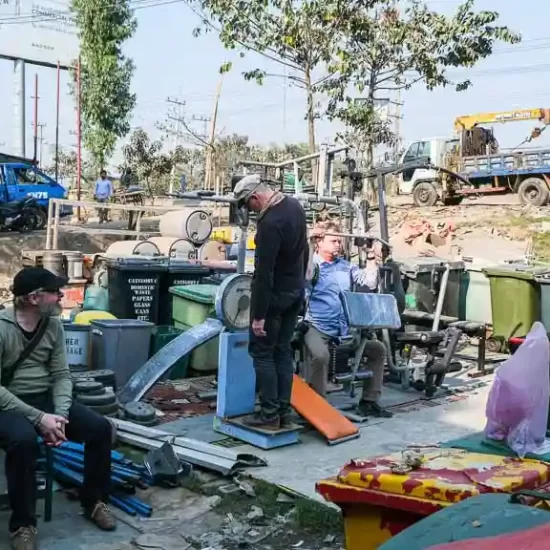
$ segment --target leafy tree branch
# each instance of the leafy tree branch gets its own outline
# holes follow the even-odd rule
[[[131,80],[134,68],[132,61],[122,54],[122,45],[134,34],[137,24],[130,6],[130,0],[116,0],[112,2],[101,0],[73,0],[71,6],[79,31],[81,57],[81,88],[82,128],[84,145],[91,155],[98,168],[102,168],[113,152],[118,139],[125,136],[130,131],[130,118],[137,97],[131,91]],[[73,94],[77,90],[73,86]]]

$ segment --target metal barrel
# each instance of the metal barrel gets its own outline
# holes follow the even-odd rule
[[[168,212],[161,217],[159,224],[159,230],[162,237],[174,237],[191,240],[195,245],[202,244],[210,238],[213,229],[211,217],[205,210],[190,209],[185,210]]]
[[[153,243],[149,241],[137,240],[129,240],[127,241],[118,241],[110,245],[107,249],[105,254],[108,256],[130,256],[134,255],[153,256],[160,256],[161,253],[158,247]]]

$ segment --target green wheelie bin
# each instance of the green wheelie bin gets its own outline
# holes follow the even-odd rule
[[[490,284],[493,330],[492,338],[488,340],[488,350],[497,352],[508,348],[508,342],[511,337],[524,337],[530,330],[534,322],[540,320],[541,311],[540,304],[540,289],[535,278],[549,271],[549,268],[533,267],[525,265],[511,264],[492,267],[483,269],[483,273],[488,277]]]

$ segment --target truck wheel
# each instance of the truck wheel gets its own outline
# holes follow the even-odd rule
[[[32,211],[32,215],[34,216],[35,220],[35,228],[38,230],[44,229],[47,223],[47,214],[43,209],[39,207],[40,208],[33,208]]]
[[[415,187],[413,191],[413,200],[415,205],[421,207],[430,206],[434,206],[438,199],[438,195],[437,190],[433,184],[428,182],[419,182]]]
[[[521,183],[518,188],[518,194],[521,204],[529,204],[535,206],[544,206],[548,201],[550,193],[546,184],[543,180],[535,177],[528,178]]]
[[[47,212],[42,208],[38,208],[36,212],[37,224],[37,229],[40,230],[44,229],[46,227],[48,218]]]
[[[31,232],[36,229],[36,218],[32,212],[23,212],[20,217],[15,228],[21,233],[27,233]]]

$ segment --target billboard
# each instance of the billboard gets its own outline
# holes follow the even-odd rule
[[[78,40],[76,27],[69,9],[69,4],[56,0],[0,0],[0,57],[12,59],[22,59],[31,63],[49,66],[56,66],[58,61],[62,67],[72,66],[78,55]]]

